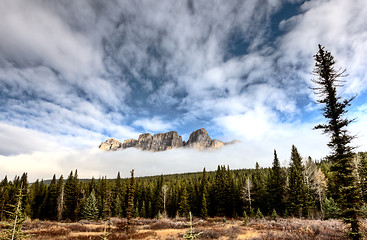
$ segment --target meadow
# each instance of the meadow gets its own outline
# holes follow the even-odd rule
[[[185,218],[177,218],[147,219],[139,218],[133,219],[131,227],[127,230],[126,226],[127,220],[123,218],[113,218],[109,221],[89,221],[83,220],[76,222],[61,222],[51,221],[27,220],[23,226],[23,232],[32,235],[26,239],[33,240],[93,240],[106,239],[110,240],[125,239],[155,239],[164,240],[183,239],[189,230],[189,221]],[[194,233],[201,233],[196,239],[236,239],[269,240],[275,239],[286,240],[300,239],[307,240],[336,239],[340,240],[347,239],[347,227],[339,220],[316,220],[293,218],[281,218],[274,220],[269,218],[257,219],[251,219],[246,223],[241,219],[209,218],[205,220],[197,218],[193,218],[193,225]],[[362,225],[363,232],[366,234],[367,221],[363,220]]]

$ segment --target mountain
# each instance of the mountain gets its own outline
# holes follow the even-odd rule
[[[122,143],[117,140],[113,139],[109,139],[99,145],[99,149],[107,151],[112,151],[134,147],[138,149],[152,151],[154,152],[159,151],[164,151],[169,149],[185,147],[190,148],[195,148],[200,150],[209,149],[217,149],[229,143],[225,143],[221,141],[215,139],[211,139],[209,135],[205,129],[201,128],[191,133],[189,138],[187,142],[183,141],[181,136],[175,131],[171,131],[166,133],[162,133],[154,134],[153,137],[150,133],[140,134],[138,140],[134,139],[127,139]]]

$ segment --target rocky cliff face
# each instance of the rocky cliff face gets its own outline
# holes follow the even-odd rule
[[[102,142],[99,147],[100,149],[108,151],[108,150],[112,150],[114,151],[121,148],[122,146],[121,142],[118,141],[114,139],[109,139],[107,140],[105,141],[107,142]]]
[[[170,149],[184,147],[191,148],[195,148],[200,150],[209,149],[216,149],[221,147],[227,144],[222,142],[218,140],[212,140],[206,130],[202,128],[191,133],[191,134],[187,142],[183,141],[181,136],[177,134],[176,130],[165,133],[154,134],[153,137],[150,133],[146,133],[139,136],[138,140],[132,139],[126,140],[122,143],[114,139],[109,139],[104,142],[100,144],[99,148],[106,151],[122,149],[133,147],[143,150],[154,151],[164,151]]]
[[[184,146],[183,145],[182,137],[177,134],[177,132],[173,131],[166,133],[161,133],[153,135],[151,149],[153,151],[163,151],[169,149],[180,147]]]

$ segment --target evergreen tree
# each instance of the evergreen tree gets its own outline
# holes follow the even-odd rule
[[[106,220],[108,220],[110,219],[112,215],[111,206],[112,205],[111,192],[112,191],[108,190],[107,191],[104,201],[103,207],[103,211],[102,218]]]
[[[46,186],[43,181],[42,179],[40,183],[38,178],[34,184],[33,183],[30,189],[30,193],[28,198],[30,202],[31,212],[31,218],[36,219],[44,219],[45,214],[44,211],[44,206],[46,195],[46,190],[47,192]]]
[[[16,196],[17,201],[15,205],[11,205],[12,211],[8,212],[10,216],[11,222],[7,227],[9,227],[8,228],[1,232],[0,239],[1,240],[18,240],[28,238],[26,237],[30,237],[22,232],[22,228],[23,224],[26,219],[26,218],[23,211],[22,204],[24,196],[23,193],[23,183],[22,181],[17,195]]]
[[[123,214],[122,205],[121,195],[119,194],[118,193],[114,199],[113,198],[112,205],[112,215],[118,217],[122,217]]]
[[[58,193],[57,184],[56,175],[53,175],[53,177],[49,186],[47,192],[45,200],[45,218],[51,220],[56,220],[57,218],[57,205]]]
[[[115,180],[115,185],[112,192],[113,199],[112,202],[112,207],[111,212],[112,210],[112,216],[122,217],[123,215],[123,202],[124,196],[123,198],[124,192],[122,184],[122,180],[120,176],[120,172],[118,172],[118,174]]]
[[[342,82],[339,78],[344,77],[344,71],[339,71],[334,68],[335,61],[333,56],[320,45],[317,54],[313,57],[316,62],[313,72],[318,78],[311,80],[318,86],[312,89],[319,96],[318,103],[324,104],[323,111],[323,115],[327,120],[327,124],[319,124],[314,128],[323,130],[323,133],[330,135],[330,141],[328,144],[332,151],[328,158],[332,163],[331,171],[333,172],[334,189],[332,190],[337,201],[341,204],[343,213],[342,215],[345,223],[349,223],[351,226],[350,236],[354,239],[360,239],[361,235],[359,228],[359,210],[361,206],[360,195],[360,190],[357,184],[354,170],[353,159],[353,148],[350,144],[354,136],[350,135],[346,128],[353,121],[343,117],[347,111],[346,109],[354,98],[342,100],[337,94],[336,88],[342,86]]]
[[[147,218],[146,208],[145,203],[145,201],[143,201],[142,204],[142,206],[139,213],[140,217],[145,218]]]
[[[6,204],[8,201],[10,197],[9,195],[10,193],[10,189],[11,187],[9,182],[8,181],[8,180],[6,175],[0,184],[0,220],[1,222],[4,218],[5,220],[5,208]]]
[[[97,207],[97,201],[95,196],[95,192],[93,189],[92,191],[88,197],[88,198],[85,199],[81,213],[83,219],[92,220],[96,220],[98,217],[99,211]]]
[[[206,219],[208,215],[207,202],[207,193],[208,195],[206,187],[204,185],[202,196],[201,209],[200,216],[205,219]]]
[[[292,144],[291,156],[291,160],[289,170],[289,186],[288,190],[289,204],[289,213],[292,215],[301,216],[306,213],[307,207],[307,190],[306,185],[304,179],[304,167],[302,164],[302,160],[300,155],[296,147]]]
[[[79,188],[78,183],[77,172],[76,170],[74,176],[72,171],[65,182],[64,193],[64,206],[63,217],[64,219],[68,219],[73,221],[77,219],[78,212],[79,198]]]
[[[201,191],[202,195],[201,196],[201,203],[200,216],[205,219],[206,218],[208,217],[208,204],[207,200],[208,196],[208,182],[207,175],[205,167],[203,170],[201,182]]]
[[[233,180],[230,175],[229,168],[227,170],[225,166],[219,166],[215,174],[215,181],[213,186],[214,190],[214,195],[212,201],[212,207],[214,211],[214,215],[221,216],[227,216],[232,217],[234,207],[233,204]]]
[[[128,199],[127,216],[127,231],[132,223],[131,218],[132,220],[134,208],[134,197],[135,191],[134,184],[135,186],[134,179],[134,169],[130,171],[131,175],[128,192]]]
[[[189,216],[190,208],[188,201],[188,193],[185,185],[184,187],[183,185],[182,190],[179,205],[179,212],[182,216],[187,217]]]
[[[268,182],[268,196],[269,206],[268,212],[269,212],[273,209],[275,209],[277,213],[283,213],[284,211],[284,202],[285,188],[286,182],[285,171],[281,168],[279,160],[277,156],[276,150],[274,150],[274,157],[272,169],[271,169]]]
[[[367,153],[365,152],[361,152],[356,155],[356,159],[357,157],[359,161],[358,171],[361,185],[362,194],[362,198],[365,204],[367,203]]]
[[[261,170],[259,165],[257,161],[255,170],[253,175],[252,173],[252,181],[253,185],[252,189],[253,207],[255,209],[260,208],[261,211],[266,212],[266,205],[264,204],[266,201],[266,188],[265,177],[262,170]]]

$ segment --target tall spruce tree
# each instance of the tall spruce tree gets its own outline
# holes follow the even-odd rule
[[[324,134],[330,135],[330,141],[328,145],[331,149],[331,154],[327,157],[332,163],[331,171],[333,172],[334,189],[335,197],[342,207],[343,213],[342,213],[344,222],[351,224],[351,232],[349,233],[352,239],[360,239],[361,235],[358,217],[361,204],[360,197],[360,190],[356,182],[356,177],[354,172],[353,157],[353,148],[350,144],[354,137],[350,134],[346,128],[352,121],[343,116],[347,111],[346,109],[354,98],[346,99],[342,100],[337,94],[336,87],[341,87],[343,82],[340,78],[345,76],[345,71],[336,70],[334,66],[335,62],[334,57],[320,45],[318,45],[319,50],[314,57],[315,62],[315,67],[313,73],[317,78],[311,81],[318,86],[313,89],[315,94],[319,96],[318,103],[323,104],[323,116],[327,119],[327,123],[315,126],[315,129],[322,129]]]
[[[134,171],[134,169],[130,171],[131,175],[130,180],[128,191],[128,198],[127,215],[127,223],[126,230],[128,231],[132,223],[132,220],[134,208],[134,204],[135,188]]]
[[[97,202],[94,189],[93,189],[88,197],[88,198],[85,199],[81,213],[83,219],[91,220],[95,220],[98,218],[99,212],[98,208],[97,207]]]
[[[50,184],[47,191],[45,202],[45,218],[51,220],[56,220],[57,216],[57,201],[58,195],[57,184],[56,175],[54,174]]]
[[[77,219],[79,201],[78,203],[79,193],[79,192],[77,172],[76,170],[74,176],[72,170],[71,172],[67,179],[65,183],[64,192],[64,208],[63,215],[64,219],[68,219],[73,221]]]
[[[302,159],[296,147],[292,145],[290,164],[289,171],[289,185],[288,189],[289,213],[295,216],[300,216],[304,215],[307,211],[307,189],[304,178],[304,167],[302,164]]]
[[[271,169],[268,182],[268,196],[269,206],[268,212],[272,211],[274,208],[277,213],[284,213],[284,204],[285,188],[286,182],[285,171],[281,168],[279,160],[277,156],[276,150],[274,150],[274,157],[272,169]]]
[[[9,195],[11,186],[8,181],[7,177],[6,175],[2,181],[1,180],[0,187],[0,221],[2,221],[5,217],[5,208],[7,201],[8,201],[10,196]]]
[[[188,201],[189,195],[188,197],[187,187],[185,185],[181,187],[183,188],[182,189],[180,198],[179,207],[179,212],[182,216],[187,217],[189,216],[190,209],[190,205],[189,205]]]
[[[252,187],[253,195],[252,193],[253,199],[253,207],[254,209],[258,209],[258,208],[263,212],[265,213],[266,211],[264,202],[266,202],[266,185],[265,178],[262,171],[260,169],[258,162],[256,162],[256,166],[253,176],[252,174],[253,189]]]

